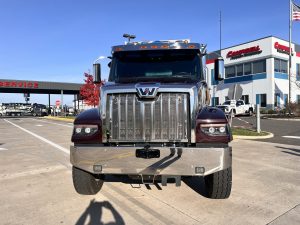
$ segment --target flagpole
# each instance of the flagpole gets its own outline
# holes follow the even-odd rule
[[[222,22],[221,9],[219,15],[220,29],[220,53],[221,55],[222,41],[222,32],[221,34],[222,30]]]
[[[290,0],[290,10],[289,27],[289,90],[288,105],[289,114],[290,112],[291,94],[291,69],[292,65],[291,58],[292,51],[291,47],[292,31],[292,1]]]

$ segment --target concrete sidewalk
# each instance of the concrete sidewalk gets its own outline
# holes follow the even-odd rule
[[[247,200],[247,210],[252,211],[254,206],[260,209],[258,214],[252,217],[250,224],[300,224],[300,163],[300,147],[298,146],[264,142],[243,140],[236,140],[232,142],[233,150],[233,166],[234,170],[233,177],[233,191],[232,196],[249,193]],[[258,220],[255,223],[256,216],[264,217],[263,222]]]

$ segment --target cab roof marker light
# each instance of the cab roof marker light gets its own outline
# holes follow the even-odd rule
[[[161,43],[186,43],[184,44],[190,43],[190,39],[180,39],[176,40],[177,39],[173,40],[163,40],[151,41],[147,41],[133,42],[129,44],[135,43],[133,44],[152,44],[156,43],[154,44]]]

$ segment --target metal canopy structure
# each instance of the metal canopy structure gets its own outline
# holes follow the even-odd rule
[[[52,82],[38,81],[18,80],[14,80],[0,79],[0,93],[24,93],[45,94],[64,94],[79,95],[80,89],[80,87],[84,84],[74,83]]]

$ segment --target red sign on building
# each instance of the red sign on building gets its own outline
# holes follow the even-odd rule
[[[29,88],[37,89],[39,86],[38,82],[34,82],[18,81],[0,81],[0,87],[4,87],[17,88],[26,88],[31,89]]]
[[[243,57],[252,55],[257,54],[259,54],[263,51],[260,48],[260,46],[254,46],[252,47],[251,47],[235,51],[229,51],[226,56],[226,57],[231,59],[235,59]]]
[[[292,53],[292,47],[290,50],[289,47],[278,43],[279,42],[275,42],[274,45],[274,47],[277,51],[278,52],[282,53],[287,54],[289,55],[291,50]]]

